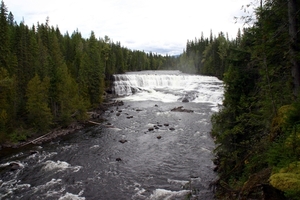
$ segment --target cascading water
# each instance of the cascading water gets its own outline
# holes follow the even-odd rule
[[[121,96],[114,100],[122,100],[125,105],[112,106],[102,115],[108,120],[104,124],[84,129],[63,138],[58,138],[50,143],[41,145],[34,145],[2,156],[0,162],[0,199],[41,199],[56,200],[77,199],[81,200],[118,199],[148,200],[167,199],[213,199],[213,194],[208,185],[217,177],[214,172],[213,155],[214,143],[209,133],[211,128],[210,117],[222,103],[223,87],[222,82],[215,77],[201,76],[183,74],[178,71],[146,71],[115,76],[114,92]]]
[[[113,90],[116,95],[121,96],[130,96],[125,99],[138,100],[136,101],[145,100],[150,100],[166,102],[193,102],[197,103],[204,102],[208,102],[218,104],[222,104],[223,92],[222,82],[215,77],[184,74],[179,71],[141,71],[143,72],[138,72],[114,75],[114,80]]]

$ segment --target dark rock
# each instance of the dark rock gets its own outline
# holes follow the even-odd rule
[[[11,172],[12,171],[14,171],[22,168],[21,165],[15,162],[13,162],[9,164]]]
[[[157,136],[157,139],[161,139],[161,136]]]
[[[117,160],[119,162],[123,160],[120,158],[116,158],[116,162]]]
[[[174,131],[176,129],[172,127],[170,128],[169,129],[169,130]]]
[[[217,172],[219,168],[218,166],[215,166],[213,169],[214,172]]]
[[[111,88],[107,88],[109,89],[106,89],[106,93],[111,94],[113,94],[113,92]]]
[[[263,184],[262,186],[263,194],[264,198],[262,199],[269,200],[282,200],[287,199],[282,191],[279,190],[268,184]]]
[[[149,128],[148,131],[154,131],[154,128]]]
[[[185,112],[190,113],[195,112],[193,110],[183,109],[183,106],[179,106],[181,107],[178,107],[171,109],[171,111],[176,112]]]
[[[124,139],[118,141],[123,144],[129,141],[126,140]]]
[[[30,150],[30,153],[31,155],[39,153],[37,152],[39,151]]]
[[[183,102],[189,102],[189,101],[185,96],[182,101]]]

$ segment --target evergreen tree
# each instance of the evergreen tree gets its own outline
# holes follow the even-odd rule
[[[0,119],[0,143],[2,143],[6,138],[7,140],[7,133],[13,132],[12,131],[15,123],[16,111],[16,97],[17,97],[15,92],[16,84],[15,78],[9,76],[9,74],[5,68],[0,67]]]
[[[27,86],[27,90],[26,95],[28,99],[27,101],[26,108],[28,112],[28,117],[30,121],[30,122],[37,130],[41,131],[45,131],[49,128],[52,123],[53,116],[52,116],[50,108],[48,107],[49,95],[50,80],[47,76],[41,81],[39,76],[36,74],[29,82]]]
[[[3,1],[1,1],[0,10],[0,45],[0,67],[2,67],[6,68],[6,70],[10,71],[9,67],[7,62],[9,53],[9,34],[8,36],[9,30],[8,31],[7,11],[8,13],[6,6]]]

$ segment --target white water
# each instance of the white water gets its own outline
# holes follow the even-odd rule
[[[113,89],[116,95],[123,96],[122,100],[139,101],[158,101],[170,103],[171,102],[180,102],[185,101],[199,103],[207,102],[216,105],[221,105],[223,100],[223,91],[224,89],[222,81],[221,81],[215,77],[185,74],[178,71],[158,71],[148,71],[144,71],[140,72],[134,72],[114,75],[115,80]]]
[[[222,102],[223,90],[223,85],[221,81],[214,77],[183,74],[179,71],[147,71],[130,73],[122,75],[115,75],[116,81],[114,89],[117,94],[122,96],[121,100],[126,100],[125,105],[112,107],[104,115],[113,126],[109,128],[98,126],[80,131],[71,135],[69,139],[40,146],[31,147],[38,153],[32,154],[28,149],[0,160],[0,199],[54,199],[58,200],[75,199],[81,200],[88,199],[135,199],[140,200],[179,199],[186,199],[190,195],[196,199],[212,199],[212,193],[208,185],[216,176],[213,171],[214,165],[212,161],[214,144],[210,134],[210,117]],[[179,112],[172,112],[171,109],[178,106],[195,111],[191,113]],[[20,168],[11,172],[10,168],[11,163],[16,163]],[[151,131],[148,129],[160,124],[159,129]],[[121,139],[129,140],[124,144],[119,143]],[[189,102],[182,102],[185,97]],[[120,158],[123,160],[119,162],[115,159]],[[171,132],[170,127],[176,129]],[[131,119],[126,116],[133,116]]]

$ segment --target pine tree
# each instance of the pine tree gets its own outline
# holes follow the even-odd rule
[[[53,115],[52,117],[51,111],[48,105],[49,98],[48,93],[49,95],[50,80],[47,76],[41,81],[39,76],[36,74],[29,82],[27,86],[27,90],[26,95],[28,99],[27,101],[26,108],[28,112],[28,117],[30,121],[30,122],[37,130],[41,131],[45,131],[49,128],[52,123]]]
[[[60,111],[59,112],[59,119],[61,122],[61,124],[65,126],[69,124],[77,119],[81,119],[82,120],[86,118],[86,110],[87,106],[79,95],[78,92],[78,88],[77,84],[73,78],[71,77],[65,64],[58,69],[58,73],[60,77],[60,81],[58,85],[58,99]]]
[[[8,13],[6,6],[3,1],[1,1],[0,10],[0,45],[0,67],[4,67],[5,68],[9,71],[10,70],[8,64],[9,46],[9,34],[8,36],[9,30],[8,31],[7,11]]]
[[[80,91],[83,97],[84,95],[85,99],[88,99],[91,105],[95,106],[102,101],[102,97],[104,89],[104,70],[105,72],[103,65],[103,60],[101,61],[99,46],[96,38],[95,37],[94,32],[92,32],[87,45],[86,51],[83,55],[82,60],[80,64],[79,77],[80,83]],[[104,61],[105,62],[107,62],[107,60]]]

